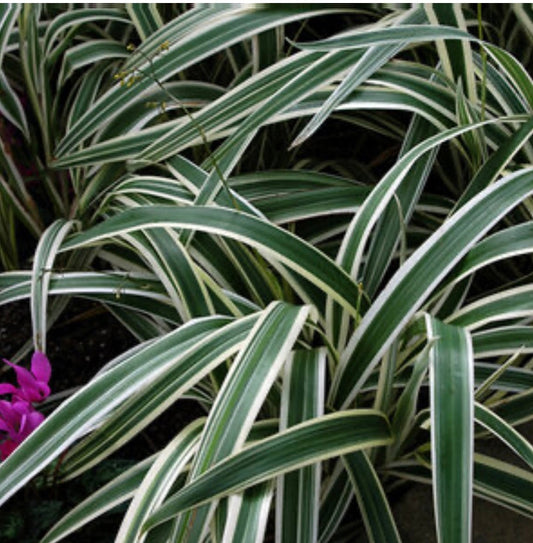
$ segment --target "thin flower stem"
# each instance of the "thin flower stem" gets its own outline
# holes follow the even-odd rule
[[[199,122],[194,117],[182,101],[173,96],[158,78],[154,72],[152,59],[142,51],[138,50],[138,52],[148,63],[150,67],[150,73],[138,68],[135,70],[140,74],[153,80],[166,96],[179,107],[181,108],[199,134],[206,151],[213,164],[215,170],[235,209],[240,210],[240,207],[229,187],[226,179],[214,154],[211,150],[207,137],[203,128]],[[166,49],[165,44],[160,45],[160,52]],[[133,50],[134,46],[132,44],[128,45],[128,50]],[[132,81],[135,82],[135,76],[132,74]]]

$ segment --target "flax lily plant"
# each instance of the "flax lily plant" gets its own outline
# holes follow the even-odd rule
[[[1,256],[0,304],[30,300],[34,343],[18,353],[2,353],[16,363],[32,350],[45,353],[47,333],[72,297],[98,301],[130,331],[139,344],[94,372],[96,376],[61,403],[0,465],[0,498],[4,502],[37,476],[42,484],[60,485],[96,466],[140,433],[181,398],[195,399],[206,413],[184,428],[169,428],[168,446],[121,473],[57,521],[42,538],[43,543],[59,541],[121,503],[126,508],[113,540],[120,542],[320,542],[355,541],[364,534],[370,542],[401,542],[391,506],[391,492],[414,481],[432,485],[437,539],[440,543],[467,543],[470,539],[473,495],[533,517],[533,447],[515,427],[533,417],[533,286],[531,279],[533,188],[533,82],[526,69],[532,53],[533,12],[526,6],[490,5],[471,12],[473,4],[312,6],[206,4],[189,7],[136,4],[107,8],[1,4],[0,37],[2,140],[0,151]],[[474,452],[474,443],[489,436],[499,439],[524,463],[522,467]],[[30,265],[26,267],[14,234],[35,240]]]

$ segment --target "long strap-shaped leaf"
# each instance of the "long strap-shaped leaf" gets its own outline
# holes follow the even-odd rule
[[[194,122],[186,122],[188,118],[182,118],[162,124],[151,129],[145,129],[136,134],[126,134],[122,130],[115,139],[101,141],[85,149],[71,152],[57,162],[57,166],[67,166],[94,162],[98,160],[98,154],[112,160],[117,160],[135,156],[149,146],[150,152],[143,158],[155,160],[165,157],[173,158],[182,149],[201,142],[199,126],[204,133],[208,141],[223,134],[224,129],[237,123],[266,99],[281,86],[310,64],[313,59],[320,55],[300,53],[279,62],[271,68],[252,77],[193,114]],[[127,108],[118,114],[117,120],[126,114],[139,98],[128,100]],[[170,93],[171,87],[166,85],[165,87]],[[154,92],[160,91],[158,86]],[[111,125],[116,124],[114,119]],[[163,98],[167,100],[168,94]],[[180,96],[175,97],[181,101]]]
[[[379,182],[361,207],[345,235],[337,260],[354,277],[358,277],[365,245],[371,230],[379,218],[380,214],[393,197],[396,190],[400,185],[413,165],[425,154],[443,143],[472,130],[479,128],[489,123],[482,122],[465,126],[452,128],[429,138],[421,142],[403,156]]]
[[[10,34],[14,24],[15,24],[20,9],[20,5],[8,3],[5,3],[0,6],[0,66],[1,66]]]
[[[260,219],[236,211],[206,207],[179,208],[168,206],[149,206],[128,210],[85,232],[74,237],[63,245],[63,249],[70,249],[136,230],[169,226],[176,228],[193,228],[200,231],[209,232],[236,239],[259,249],[267,255],[271,255],[325,291],[355,315],[356,311],[355,303],[359,293],[358,288],[348,276],[325,255],[297,237]]]
[[[500,260],[533,252],[533,222],[529,221],[500,231],[484,239],[471,249],[452,271],[446,280],[446,284],[455,283],[474,273],[476,270]]]
[[[349,410],[328,415],[297,425],[266,439],[261,440],[220,462],[167,501],[164,505],[149,518],[145,525],[146,530],[172,517],[178,513],[219,497],[235,492],[290,471],[301,468],[319,461],[369,447],[389,444],[392,438],[386,418],[379,412],[372,410]]]
[[[64,477],[71,478],[79,474],[110,454],[136,435],[220,364],[229,358],[242,347],[258,317],[257,314],[239,320],[210,335],[202,341],[198,341],[196,349],[183,358],[180,363],[151,381],[150,386],[144,388],[125,402],[98,428],[68,452],[64,460],[62,472]]]
[[[526,317],[533,317],[533,284],[507,290],[482,298],[471,304],[465,306],[460,310],[451,315],[447,321],[448,323],[474,330],[479,328],[491,322]]]
[[[437,50],[445,73],[452,81],[456,81],[460,80],[465,87],[467,97],[475,104],[477,97],[472,58],[472,51],[469,41],[464,40],[460,41],[447,39],[445,42],[439,37],[437,44]],[[425,4],[425,10],[429,20],[432,24],[439,25],[447,25],[458,30],[461,29],[466,29],[466,23],[462,12],[462,8],[460,4]]]
[[[533,518],[533,476],[531,472],[497,459],[480,454],[474,454],[474,493],[478,496],[527,516]],[[392,467],[389,472],[403,479],[410,480],[427,484],[431,484],[431,473],[427,466],[411,462]]]
[[[367,49],[360,59],[358,59],[340,84],[330,95],[319,110],[292,142],[291,147],[295,147],[301,144],[312,136],[317,131],[327,118],[342,102],[351,92],[364,82],[383,65],[384,65],[402,49],[402,44],[395,44],[382,47],[373,46]]]
[[[177,477],[184,469],[198,446],[200,435],[205,419],[197,419],[177,435],[158,455],[136,492],[128,510],[123,518],[116,540],[122,543],[143,543],[146,534],[141,534],[141,528],[144,522],[151,512],[157,509],[170,491]]]
[[[41,543],[52,543],[62,539],[104,513],[131,499],[146,475],[155,459],[155,454],[136,464],[92,494],[61,518],[42,538]]]
[[[131,18],[139,35],[143,41],[149,36],[163,26],[163,22],[157,8],[157,4],[133,3],[128,3],[126,7],[128,14]]]
[[[270,512],[270,508],[273,492],[273,484],[270,482],[265,482],[246,489],[242,495],[236,496],[231,496],[228,501],[228,519],[225,526],[222,541],[229,543],[255,543],[264,539]]]
[[[68,222],[59,218],[53,224],[49,226],[40,239],[35,252],[32,275],[31,292],[31,308],[33,332],[34,347],[36,351],[46,352],[47,315],[48,290],[54,261],[58,250],[64,238],[72,226],[72,222]]]
[[[319,543],[326,543],[330,541],[335,534],[354,498],[353,486],[344,467],[343,461],[339,459],[325,487],[322,492],[323,496],[320,507],[319,526]]]
[[[533,107],[533,81],[530,75],[522,64],[510,53],[506,50],[493,45],[486,44],[485,47],[489,54],[497,63],[501,71],[506,74],[508,78],[512,83],[517,91],[515,93],[523,103],[525,101],[529,108]]]
[[[107,161],[134,160],[159,161],[192,146],[202,143],[199,131],[200,126],[208,141],[229,136],[233,138],[217,156],[241,143],[238,139],[244,129],[249,130],[265,124],[269,124],[317,113],[330,92],[309,88],[309,82],[304,78],[299,88],[290,89],[299,100],[296,104],[285,95],[284,89],[299,72],[298,68],[319,70],[307,55],[302,58],[295,55],[296,59],[289,57],[291,64],[278,63],[265,74],[261,73],[194,113],[194,122],[187,122],[183,117],[126,134],[124,130],[115,135],[118,123],[138,101],[129,100],[127,107],[98,135],[103,139],[88,147],[71,152],[54,162],[55,167],[67,167],[100,163],[104,157]],[[376,72],[371,80],[351,93],[338,108],[342,110],[365,110],[372,109],[403,110],[420,113],[440,129],[455,126],[453,111],[453,95],[450,90],[440,85],[428,82],[406,70],[402,63]],[[498,142],[502,140],[502,129],[495,125],[490,135],[492,139],[499,135]],[[264,103],[277,89],[281,89],[277,102]],[[251,109],[254,113],[251,122],[242,119],[248,118]],[[147,92],[156,93],[158,89],[148,89]],[[265,89],[261,85],[264,81],[269,82]],[[240,100],[233,104],[233,97]],[[351,64],[343,58],[343,63]],[[108,134],[113,137],[104,139]]]
[[[48,287],[48,295],[70,295],[83,297],[126,308],[137,313],[146,313],[179,325],[181,322],[170,301],[161,288],[161,284],[152,279],[134,275],[108,274],[88,272],[74,272],[53,274]],[[2,305],[30,297],[31,281],[22,276],[18,282],[0,291],[0,305]]]
[[[114,21],[120,22],[126,24],[130,22],[126,14],[122,9],[98,8],[92,7],[89,9],[72,9],[59,14],[50,23],[47,27],[43,42],[43,48],[47,56],[49,56],[56,40],[61,33],[70,31],[72,27],[76,27],[85,24],[104,20],[109,22]],[[62,49],[63,45],[61,42],[57,48]]]
[[[181,243],[178,236],[174,231],[165,229],[156,229],[145,232],[136,232],[128,235],[127,238],[150,263],[150,268],[157,274],[180,313],[183,320],[186,321],[193,317],[206,316],[213,313],[211,300],[190,256]]]
[[[100,125],[117,114],[136,96],[150,87],[156,85],[154,78],[162,83],[178,72],[210,55],[248,37],[278,25],[319,13],[320,9],[306,10],[277,7],[273,9],[242,7],[224,5],[194,10],[194,14],[179,17],[151,35],[144,45],[141,69],[153,76],[144,78],[129,88],[117,85],[100,98],[95,104],[72,128],[57,148],[56,156],[63,155],[97,130]],[[170,34],[170,44],[165,54],[154,56],[158,49],[168,38],[166,34]],[[152,58],[151,62],[146,61],[146,57]],[[149,50],[155,45],[155,51]]]
[[[336,107],[356,88],[363,83],[382,66],[386,64],[393,57],[405,46],[407,42],[397,39],[390,38],[386,43],[381,43],[368,47],[362,56],[354,65],[318,111],[293,141],[292,146],[298,146],[314,134]],[[402,17],[396,24],[422,22],[425,18],[422,10],[414,9]],[[418,36],[422,27],[415,27],[417,30],[411,34],[411,37]],[[376,31],[376,36],[381,32],[388,33],[391,28]],[[364,30],[358,37],[360,38],[365,35]],[[343,52],[348,48],[342,47]]]
[[[22,131],[27,138],[29,138],[29,134],[26,117],[18,96],[10,84],[2,69],[3,60],[9,36],[16,22],[20,9],[20,4],[15,4],[5,3],[0,6],[0,104],[0,111],[5,117]]]
[[[497,179],[501,172],[518,152],[529,140],[533,132],[533,118],[518,128],[516,132],[509,138],[501,143],[495,151],[479,170],[455,205],[456,209],[460,207],[475,194]]]
[[[304,50],[321,51],[327,51],[339,49],[354,49],[393,43],[401,43],[405,45],[419,42],[423,42],[438,39],[469,40],[475,40],[474,36],[456,27],[443,25],[411,24],[405,23],[394,26],[379,29],[350,31],[334,37],[307,43],[299,42],[294,45]],[[420,15],[406,19],[412,23],[416,20],[424,21],[424,17]]]
[[[320,473],[320,463],[282,476],[277,481],[277,507],[276,524],[277,540],[284,543],[309,543],[318,541]],[[325,351],[313,350],[309,351],[296,351],[285,367],[281,407],[280,428],[282,430],[304,421],[317,418],[323,415],[324,409],[325,377]]]
[[[469,543],[471,534],[472,512],[473,442],[474,409],[473,404],[473,355],[471,341],[467,332],[458,327],[447,325],[428,317],[426,320],[430,339],[436,338],[430,353],[431,439],[431,449],[433,480],[433,490],[437,535],[439,543]]]
[[[533,518],[533,475],[531,470],[525,470],[502,461],[480,454],[475,454],[474,483],[477,494],[484,498]]]
[[[477,421],[488,429],[497,437],[515,452],[533,469],[533,445],[508,423],[488,408],[482,404],[476,402],[475,407],[475,417]]]
[[[475,333],[472,337],[476,356],[481,357],[485,357],[526,354],[533,352],[533,327],[529,326],[521,326],[515,325],[485,330]]]
[[[421,142],[403,156],[389,171],[374,188],[353,219],[343,238],[342,244],[337,257],[337,261],[355,280],[359,279],[364,252],[371,232],[374,227],[394,196],[396,191],[400,187],[415,163],[427,153],[433,150],[441,144],[473,129],[481,127],[485,123],[476,123],[465,127],[456,127],[431,137]],[[342,331],[341,325],[347,327],[346,316],[340,316],[337,308],[330,297],[327,309],[329,320],[330,334],[337,334]],[[418,173],[424,178],[424,171]],[[342,318],[340,325],[338,321]],[[344,337],[341,332],[340,337]]]
[[[435,159],[438,148],[434,149],[416,162],[408,173],[405,180],[397,189],[395,195],[398,200],[389,203],[375,227],[364,265],[362,279],[365,291],[369,297],[373,298],[394,253],[394,249],[401,236],[402,229],[409,221],[427,180]],[[415,115],[406,134],[402,148],[402,154],[406,154],[412,148],[429,137],[435,134],[436,128],[419,115]]]
[[[509,396],[492,406],[491,407],[495,413],[506,421],[514,426],[530,420],[533,418],[533,390],[530,389],[514,395]]]
[[[89,67],[94,65],[100,61],[107,59],[121,59],[127,57],[128,51],[126,47],[121,43],[114,40],[92,40],[70,48],[64,55],[62,64],[58,79],[59,84],[64,85],[66,80],[71,76],[73,72],[84,67]]]
[[[271,387],[302,329],[309,312],[309,307],[296,307],[278,302],[270,305],[251,331],[247,341],[234,362],[211,409],[202,435],[202,439],[190,473],[190,482],[194,481],[212,465],[240,449],[244,443],[256,417]],[[176,526],[177,541],[199,541],[205,533],[210,514],[209,507],[203,507],[196,510],[192,516],[186,515],[179,519]]]
[[[344,456],[343,460],[352,482],[359,507],[362,515],[369,541],[373,543],[400,543],[401,541],[391,510],[379,479],[365,451],[356,451]]]
[[[0,466],[0,502],[4,502],[35,474],[47,465],[78,438],[91,429],[126,398],[183,359],[191,350],[195,350],[205,335],[216,330],[228,323],[228,318],[212,317],[191,322],[137,352],[119,365],[99,376],[64,403],[33,432]]]
[[[358,390],[377,363],[380,357],[395,339],[396,335],[429,295],[437,284],[470,248],[505,214],[533,192],[533,169],[525,169],[508,176],[490,186],[468,202],[426,241],[406,262],[395,275],[373,304],[361,322],[342,357],[332,388],[331,398],[336,405],[347,406],[355,396]]]

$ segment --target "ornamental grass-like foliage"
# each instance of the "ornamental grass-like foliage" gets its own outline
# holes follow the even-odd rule
[[[364,536],[371,542],[392,543],[401,541],[390,506],[391,492],[414,481],[432,485],[437,539],[442,543],[466,543],[470,540],[473,495],[533,517],[533,447],[514,427],[533,418],[533,285],[531,278],[533,191],[533,82],[528,72],[533,47],[533,12],[528,5],[234,5],[118,5],[108,8],[80,5],[0,5],[0,207],[1,305],[26,298],[31,306],[33,337],[25,352],[1,354],[18,363],[31,351],[46,353],[46,336],[72,297],[97,301],[129,330],[139,344],[93,372],[95,376],[54,408],[0,465],[0,500],[5,502],[38,476],[39,485],[62,485],[103,462],[182,398],[194,399],[206,414],[184,428],[168,427],[168,446],[124,471],[57,521],[41,542],[75,541],[75,530],[124,503],[122,522],[110,539],[122,542],[341,542]],[[521,467],[474,452],[474,441],[498,437],[523,462]]]

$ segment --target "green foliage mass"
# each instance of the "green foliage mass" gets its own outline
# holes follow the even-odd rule
[[[71,298],[93,299],[114,315],[135,338],[138,345],[111,361],[69,397],[50,397],[49,416],[0,467],[1,502],[32,484],[54,489],[90,474],[183,397],[196,401],[206,414],[184,428],[168,427],[168,445],[154,455],[119,471],[55,522],[40,541],[73,540],[75,530],[123,504],[114,541],[245,542],[336,542],[361,537],[380,543],[402,541],[389,502],[398,489],[415,481],[432,485],[437,539],[441,543],[470,542],[474,494],[532,518],[533,514],[533,447],[514,427],[533,418],[533,287],[531,280],[533,189],[533,83],[531,76],[533,13],[526,4],[333,5],[135,4],[94,7],[78,4],[0,5],[0,262],[0,304],[30,300],[33,340],[11,360],[23,360],[30,348],[46,352],[46,336]],[[523,462],[522,467],[474,452],[474,440],[498,437]],[[3,538],[19,529],[20,518],[12,515],[1,526]]]

